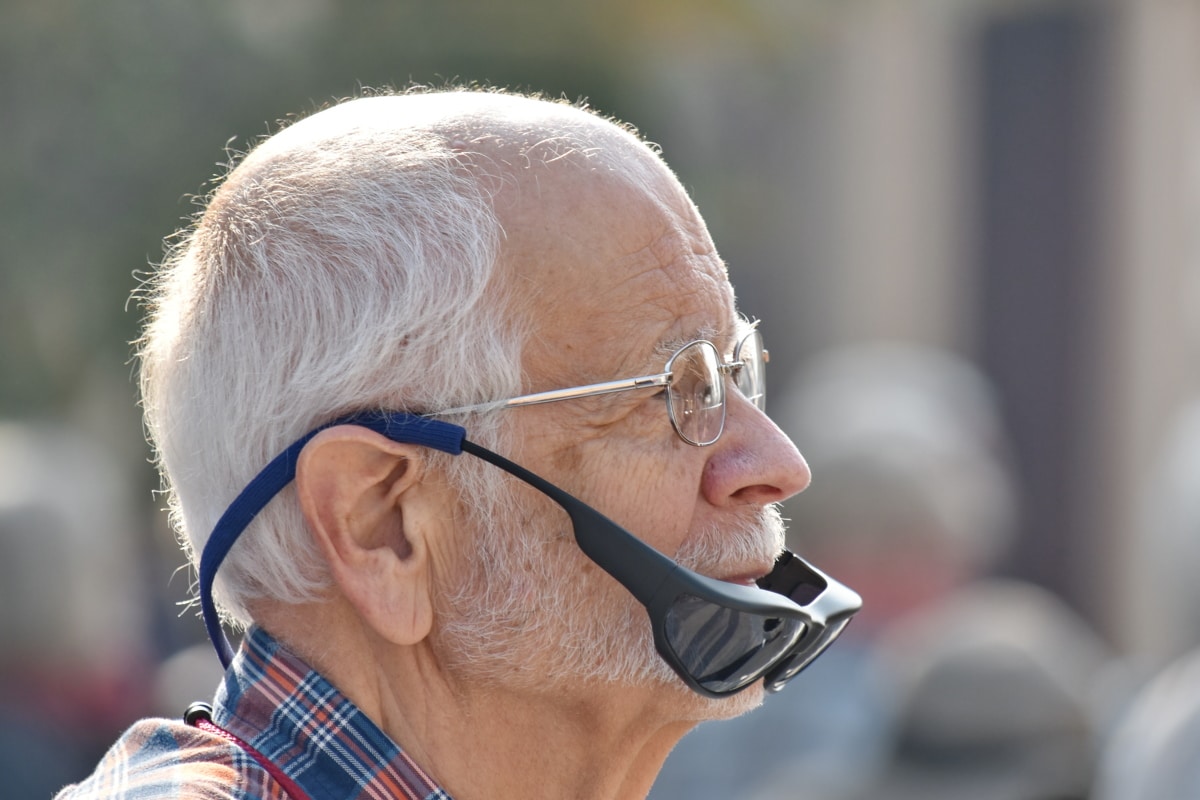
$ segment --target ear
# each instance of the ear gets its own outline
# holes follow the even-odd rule
[[[433,619],[430,570],[429,526],[422,524],[414,496],[419,492],[426,458],[423,448],[396,442],[360,426],[342,425],[320,432],[302,450],[298,460],[295,483],[302,512],[342,594],[372,629],[388,641],[405,645],[416,644],[430,632]]]

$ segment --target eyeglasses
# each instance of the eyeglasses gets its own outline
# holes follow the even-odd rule
[[[624,586],[647,609],[657,652],[691,689],[709,697],[734,695],[762,678],[766,691],[778,691],[837,638],[861,605],[859,595],[787,551],[778,558],[772,571],[753,587],[723,582],[685,569],[574,496],[519,465],[466,439],[465,428],[442,421],[398,412],[370,412],[336,420],[306,434],[277,456],[250,482],[221,517],[202,553],[198,577],[200,601],[207,631],[226,668],[234,655],[221,629],[211,592],[216,571],[250,520],[293,478],[301,449],[320,431],[342,423],[362,426],[396,441],[424,446],[455,455],[467,452],[503,469],[551,498],[568,513],[578,546],[595,563]]]
[[[717,347],[708,340],[694,340],[684,345],[672,355],[661,373],[515,397],[499,403],[499,408],[511,408],[647,388],[664,387],[669,418],[676,433],[687,443],[698,446],[710,445],[718,440],[724,428],[726,412],[726,388],[724,376],[730,375],[742,395],[760,409],[765,411],[765,365],[770,358],[759,331],[754,329],[739,341],[734,350],[732,361],[723,362]],[[439,415],[479,411],[497,407],[493,402],[442,410]]]

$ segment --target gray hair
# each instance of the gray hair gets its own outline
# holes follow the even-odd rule
[[[372,114],[364,108],[310,125],[321,113],[268,139],[229,172],[196,223],[176,239],[159,270],[143,290],[149,317],[137,348],[146,423],[167,488],[172,520],[193,566],[221,513],[259,469],[292,441],[313,427],[350,411],[377,408],[428,411],[506,397],[519,392],[522,332],[510,317],[492,279],[502,233],[491,204],[486,177],[438,131],[396,123],[395,114]],[[252,522],[216,577],[215,596],[227,623],[248,625],[247,601],[263,596],[295,603],[316,599],[330,579],[289,487]],[[481,474],[452,461],[452,480]],[[363,98],[344,105],[367,106],[398,98]],[[486,442],[495,433],[472,428],[473,437]],[[292,132],[306,129],[298,146]]]

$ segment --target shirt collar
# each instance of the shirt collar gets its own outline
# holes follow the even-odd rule
[[[309,796],[341,800],[383,796],[427,800],[452,800],[449,794],[435,783],[395,742],[334,686],[260,627],[250,629],[234,658],[215,699],[214,721],[255,748],[292,778]]]

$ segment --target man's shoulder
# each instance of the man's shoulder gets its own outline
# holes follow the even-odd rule
[[[286,795],[257,762],[239,747],[220,737],[180,722],[163,719],[147,719],[136,723],[124,733],[102,759],[92,774],[79,783],[65,787],[54,800],[286,800]]]

